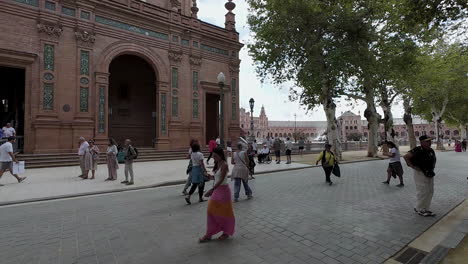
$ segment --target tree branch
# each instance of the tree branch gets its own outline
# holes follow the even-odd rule
[[[351,98],[353,99],[365,101],[365,98],[362,96],[355,95],[351,94],[346,94],[346,96]]]
[[[397,96],[401,94],[401,92],[396,92],[391,98],[389,102],[390,106],[391,105]]]

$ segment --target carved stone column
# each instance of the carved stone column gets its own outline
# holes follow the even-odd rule
[[[96,144],[101,145],[105,145],[107,144],[109,124],[108,121],[108,95],[109,77],[109,73],[100,72],[96,72],[95,75],[95,111],[95,136]]]

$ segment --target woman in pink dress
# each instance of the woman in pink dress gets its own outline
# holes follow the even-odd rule
[[[456,140],[455,143],[455,152],[462,152],[462,145],[460,141],[458,140]]]

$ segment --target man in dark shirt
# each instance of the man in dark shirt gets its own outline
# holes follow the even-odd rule
[[[280,164],[281,160],[281,140],[278,138],[276,138],[273,144],[273,146],[275,153],[276,160],[276,164]]]
[[[419,137],[421,147],[419,146],[409,151],[404,157],[406,164],[414,170],[414,178],[417,194],[417,206],[414,208],[415,212],[422,216],[428,217],[429,216],[435,216],[435,214],[429,210],[434,191],[434,178],[435,174],[434,170],[436,162],[436,156],[434,150],[431,148],[432,138],[425,135]]]

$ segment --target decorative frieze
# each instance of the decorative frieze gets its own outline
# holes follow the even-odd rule
[[[192,74],[192,87],[194,91],[198,90],[199,74],[197,71],[193,71]]]
[[[75,37],[79,45],[84,46],[90,47],[91,46],[95,43],[95,34],[94,32],[90,32],[85,30],[75,29]]]
[[[53,38],[57,38],[58,39],[63,31],[62,26],[59,24],[52,24],[48,23],[38,22],[37,27],[38,32],[43,34],[47,37]]]
[[[222,55],[227,56],[229,55],[229,51],[227,50],[222,49],[214,47],[209,46],[204,44],[201,44],[201,49],[207,51],[215,53]]]
[[[231,61],[229,65],[229,66],[230,73],[239,73],[240,69],[239,71],[240,63],[241,61],[238,59],[234,59],[236,60]]]
[[[166,135],[167,133],[166,117],[167,107],[167,99],[166,94],[161,94],[161,116],[160,120],[161,124],[161,131],[162,135]]]
[[[193,99],[192,112],[192,116],[194,119],[198,119],[199,117],[199,100],[197,99]]]
[[[182,52],[178,51],[171,50],[168,52],[168,56],[171,63],[176,64],[180,63],[182,60],[183,55]]]
[[[191,65],[196,66],[201,66],[202,62],[202,58],[200,57],[191,55],[189,59]]]
[[[44,68],[45,70],[54,71],[54,66],[55,68],[54,61],[54,46],[49,44],[45,44],[44,47]]]
[[[164,40],[168,40],[169,39],[169,35],[164,33],[157,32],[141,28],[141,27],[131,25],[114,20],[99,16],[95,16],[95,21],[98,23],[106,25],[125,30],[132,32],[137,33],[148,36]]]

